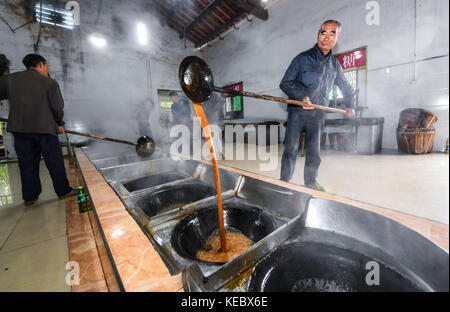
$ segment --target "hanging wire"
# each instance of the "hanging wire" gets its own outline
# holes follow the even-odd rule
[[[38,35],[36,43],[34,47],[34,52],[37,53],[39,43],[40,39],[42,23],[42,0],[40,0],[40,11],[39,28]]]
[[[13,33],[15,32],[13,28],[11,26],[4,18],[0,16],[0,20],[2,20],[9,28]]]
[[[12,28],[12,26],[1,16],[0,15],[0,20],[4,22],[14,34],[18,29],[19,29],[33,22],[35,20],[33,19],[22,25],[16,28]]]
[[[34,22],[34,19],[33,19],[29,21],[28,22],[14,29],[13,30],[14,34],[15,32],[16,31],[21,28],[29,24]]]
[[[97,15],[95,23],[95,26],[99,25],[98,24],[101,12],[103,3],[103,0],[100,0],[99,6],[98,8]]]

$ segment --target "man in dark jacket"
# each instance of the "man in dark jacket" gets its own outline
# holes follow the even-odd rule
[[[317,44],[311,49],[301,53],[294,58],[286,72],[280,84],[280,89],[287,94],[290,99],[302,101],[308,104],[312,103],[325,106],[329,106],[328,97],[334,83],[338,86],[344,97],[343,102],[347,104],[347,117],[354,116],[355,92],[345,77],[341,66],[337,58],[333,56],[331,51],[336,44],[340,37],[341,27],[339,21],[329,20],[322,24],[318,33]],[[321,185],[317,183],[318,169],[321,162],[320,153],[320,141],[324,120],[324,112],[310,107],[304,107],[288,105],[288,116],[285,145],[281,165],[281,180],[288,181],[292,178],[299,148],[300,138],[302,131],[306,131],[305,143],[306,155],[304,173],[304,181],[306,186],[321,191],[325,190]]]
[[[37,200],[42,190],[39,175],[40,158],[42,154],[52,179],[54,189],[59,198],[63,199],[76,194],[76,190],[71,188],[68,181],[64,165],[64,161],[58,137],[58,131],[64,133],[63,109],[64,103],[58,83],[48,76],[48,63],[41,55],[30,54],[24,57],[23,63],[28,70],[0,77],[0,100],[9,98],[10,108],[8,120],[7,131],[14,134],[14,145],[19,161],[22,186],[22,196],[26,205],[31,205]]]
[[[169,94],[170,98],[173,102],[171,108],[174,124],[183,124],[189,127],[190,128],[192,127],[191,110],[189,101],[182,97],[180,97],[176,91],[171,91]]]
[[[191,109],[191,104],[185,97],[180,97],[176,91],[171,91],[169,94],[170,98],[173,102],[171,109],[173,120],[173,125],[184,125],[188,128],[189,132],[189,146],[191,152],[193,148],[193,125]],[[179,150],[180,154],[183,150],[180,145]]]

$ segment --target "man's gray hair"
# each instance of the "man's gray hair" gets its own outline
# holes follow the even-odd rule
[[[334,23],[338,25],[338,34],[340,34],[342,29],[341,24],[340,22],[336,20],[333,20],[329,19],[331,20],[326,20],[326,21],[322,23],[318,31],[318,34],[319,36],[323,26],[328,23]]]

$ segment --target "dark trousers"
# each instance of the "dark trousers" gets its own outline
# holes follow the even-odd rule
[[[29,201],[37,199],[42,190],[39,175],[40,158],[42,153],[47,168],[52,179],[54,190],[59,197],[65,195],[72,190],[69,184],[66,173],[63,156],[60,144],[57,137],[49,134],[27,133],[20,133],[16,132],[14,135],[14,146],[19,160],[19,164],[22,186],[22,196],[24,201]]]
[[[306,132],[305,143],[306,155],[304,173],[304,184],[313,184],[317,182],[318,170],[321,162],[320,153],[320,141],[324,120],[322,116],[311,116],[306,112],[288,109],[288,117],[284,150],[281,163],[281,180],[285,181],[289,181],[292,177],[295,167],[300,144],[300,137],[303,130]]]

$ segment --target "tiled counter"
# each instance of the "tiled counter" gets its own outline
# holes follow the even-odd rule
[[[76,149],[75,153],[85,186],[90,194],[93,205],[93,211],[89,213],[90,221],[104,275],[109,291],[159,291],[174,292],[182,289],[181,274],[171,276],[160,256],[138,225],[128,213],[122,203],[100,173],[80,149]],[[69,245],[71,240],[69,236]]]

